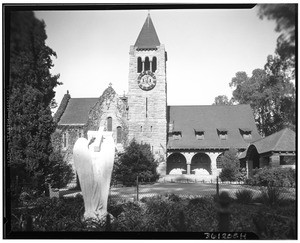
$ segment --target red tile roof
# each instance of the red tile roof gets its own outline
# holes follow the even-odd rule
[[[147,17],[147,18],[141,30],[134,46],[139,48],[142,49],[147,49],[156,48],[160,45],[160,41],[159,40],[152,21],[149,13]]]
[[[66,108],[58,123],[58,125],[82,125],[86,123],[88,118],[88,114],[93,105],[95,105],[95,104],[99,98],[70,98],[70,99]]]
[[[174,124],[173,131],[181,131],[182,137],[176,141],[170,137],[167,146],[168,149],[225,149],[232,147],[246,149],[249,143],[260,138],[261,138],[257,130],[252,111],[250,105],[211,105],[207,106],[168,106],[168,122]],[[252,138],[249,140],[245,140],[240,132],[240,128],[242,131],[245,127],[252,131],[251,134]],[[222,141],[218,135],[218,130],[227,130],[227,139]],[[196,139],[195,131],[204,131],[204,139],[202,140]]]

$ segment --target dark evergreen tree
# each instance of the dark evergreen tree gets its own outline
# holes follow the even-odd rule
[[[8,164],[10,171],[10,178],[12,183],[15,184],[17,180],[20,186],[27,184],[27,187],[35,189],[40,192],[45,190],[47,182],[53,174],[53,169],[58,162],[57,158],[50,160],[49,158],[52,152],[51,135],[54,131],[56,125],[53,121],[50,106],[53,104],[55,93],[53,88],[60,84],[58,81],[58,75],[55,76],[51,75],[50,70],[53,65],[51,58],[57,55],[52,49],[45,45],[46,35],[44,22],[36,19],[33,12],[26,11],[11,12],[10,27],[9,71],[8,94],[8,101],[7,105],[8,111],[7,123],[8,135]],[[65,165],[65,169],[69,170],[69,166]]]
[[[151,151],[151,148],[149,144],[140,144],[133,140],[132,140],[128,147],[125,148],[125,152],[118,157],[115,161],[113,175],[113,177],[115,180],[123,182],[124,185],[134,185],[136,182],[137,176],[139,177],[139,181],[149,182],[150,181],[154,181],[158,179],[158,175],[156,171],[157,164]]]
[[[221,157],[222,169],[221,174],[220,172],[219,178],[223,181],[235,181],[239,179],[241,175],[240,170],[240,164],[239,160],[237,156],[237,150],[232,148],[229,149],[229,150],[225,152],[223,156]]]

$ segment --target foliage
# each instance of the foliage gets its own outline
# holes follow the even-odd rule
[[[68,91],[67,94],[65,94],[53,118],[54,121],[57,122],[59,121],[64,112],[71,97]]]
[[[146,232],[173,232],[177,231],[200,232],[213,232],[217,231],[218,219],[216,208],[217,204],[213,202],[212,197],[207,197],[188,199],[181,198],[176,203],[168,197],[157,196],[148,198],[143,202],[125,202],[121,203],[111,200],[108,206],[108,212],[112,213],[114,217],[111,222],[111,230],[114,232],[129,232],[133,231]],[[30,215],[33,217],[33,231],[104,231],[105,227],[99,222],[88,222],[83,220],[83,216],[84,210],[82,197],[53,199],[43,197],[33,200],[27,200],[26,207],[12,210],[12,231],[19,231],[23,229],[24,219]],[[245,204],[236,204],[230,200],[231,226],[233,232],[268,232],[261,234],[262,239],[291,239],[293,237],[290,231],[295,227],[295,223],[289,225],[289,221],[295,222],[296,218],[296,202],[276,207],[271,207],[267,205],[258,206]],[[264,225],[264,229],[257,229],[260,225]]]
[[[295,90],[293,85],[287,77],[276,74],[278,73],[268,74],[265,70],[259,69],[255,69],[249,78],[245,72],[238,72],[231,82],[229,87],[234,87],[233,96],[233,101],[242,104],[250,104],[253,110],[256,123],[261,134],[266,136],[282,129],[287,126],[293,127],[295,124],[295,109],[294,111],[295,103]]]
[[[223,156],[221,157],[222,169],[221,174],[220,172],[219,178],[223,181],[237,181],[240,176],[240,164],[239,160],[237,156],[237,150],[232,148],[229,149],[229,150],[225,152]]]
[[[8,118],[7,122],[8,134],[8,163],[11,182],[16,185],[20,185],[27,184],[28,187],[35,188],[40,192],[44,191],[47,187],[46,180],[49,176],[54,174],[53,167],[53,161],[48,160],[53,150],[50,137],[55,129],[55,124],[52,119],[50,106],[55,103],[53,99],[55,94],[54,89],[58,84],[58,75],[54,76],[50,74],[50,70],[53,65],[51,57],[56,56],[55,52],[45,44],[46,36],[44,23],[35,18],[33,12],[27,11],[25,12],[17,11],[11,13],[10,32],[10,70],[9,83],[7,91]]]
[[[157,164],[151,151],[151,148],[149,144],[139,144],[134,140],[132,140],[128,147],[125,148],[125,152],[119,155],[118,159],[115,161],[113,173],[114,180],[122,181],[124,185],[135,185],[136,181],[138,175],[139,181],[155,181],[158,179],[158,175],[156,171]]]
[[[64,161],[60,152],[58,151],[53,151],[49,158],[50,164],[52,167],[51,173],[48,175],[47,179],[47,183],[49,183],[50,184],[52,188],[62,188],[64,187],[73,179],[74,175],[73,171],[72,166],[65,161]]]
[[[213,104],[211,105],[232,105],[232,101],[228,99],[229,98],[225,95],[220,95],[216,97],[215,96],[215,100]]]
[[[267,62],[264,69],[254,69],[250,78],[245,72],[238,72],[229,85],[234,88],[232,101],[241,104],[250,104],[253,110],[256,123],[259,131],[263,136],[267,136],[284,128],[288,127],[295,130],[296,119],[295,114],[295,105],[296,101],[294,84],[290,81],[295,78],[295,32],[296,4],[262,4],[258,6],[260,19],[266,18],[276,21],[276,31],[281,33],[277,40],[277,46],[275,56],[267,56]]]
[[[257,199],[263,202],[264,204],[269,205],[273,205],[278,204],[281,200],[282,199],[281,194],[281,188],[272,186],[268,186],[266,187],[262,187],[260,188],[261,194],[261,196]]]
[[[258,14],[261,19],[265,18],[276,21],[276,26],[275,31],[281,33],[277,40],[276,54],[278,54],[281,60],[285,61],[288,60],[293,67],[295,63],[295,31],[296,16],[297,6],[296,4],[261,4],[257,6],[259,10]]]
[[[245,204],[246,203],[251,203],[253,199],[254,196],[252,191],[251,190],[243,189],[244,190],[239,190],[235,192],[236,200],[237,202]]]
[[[252,178],[248,180],[248,184],[250,184],[260,186],[295,186],[296,178],[296,176],[295,169],[289,168],[285,168],[275,167],[271,168],[267,167],[265,167],[254,170],[253,176]]]

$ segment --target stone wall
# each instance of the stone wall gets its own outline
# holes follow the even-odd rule
[[[60,151],[63,157],[64,161],[65,161],[72,165],[74,170],[75,170],[73,162],[73,148],[75,143],[80,136],[83,136],[84,132],[84,127],[82,126],[59,126],[58,128],[53,135],[52,140],[52,145],[53,143],[55,149]],[[66,136],[66,148],[64,145],[63,136]]]
[[[101,125],[107,130],[107,121],[108,117],[112,117],[112,125],[113,137],[116,143],[117,139],[117,127],[122,127],[122,145],[125,146],[128,144],[128,131],[127,116],[126,105],[122,99],[120,99],[112,87],[108,87],[103,93],[102,95],[96,103],[90,110],[85,132],[89,130],[97,131]]]

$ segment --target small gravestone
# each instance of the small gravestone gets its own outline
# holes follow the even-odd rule
[[[107,214],[107,203],[112,172],[114,162],[115,150],[115,144],[112,136],[112,132],[105,132],[101,126],[98,131],[88,131],[88,139],[84,138],[79,138],[76,142],[73,151],[75,169],[76,169],[80,183],[83,197],[85,210],[84,217],[86,219],[103,219]]]

